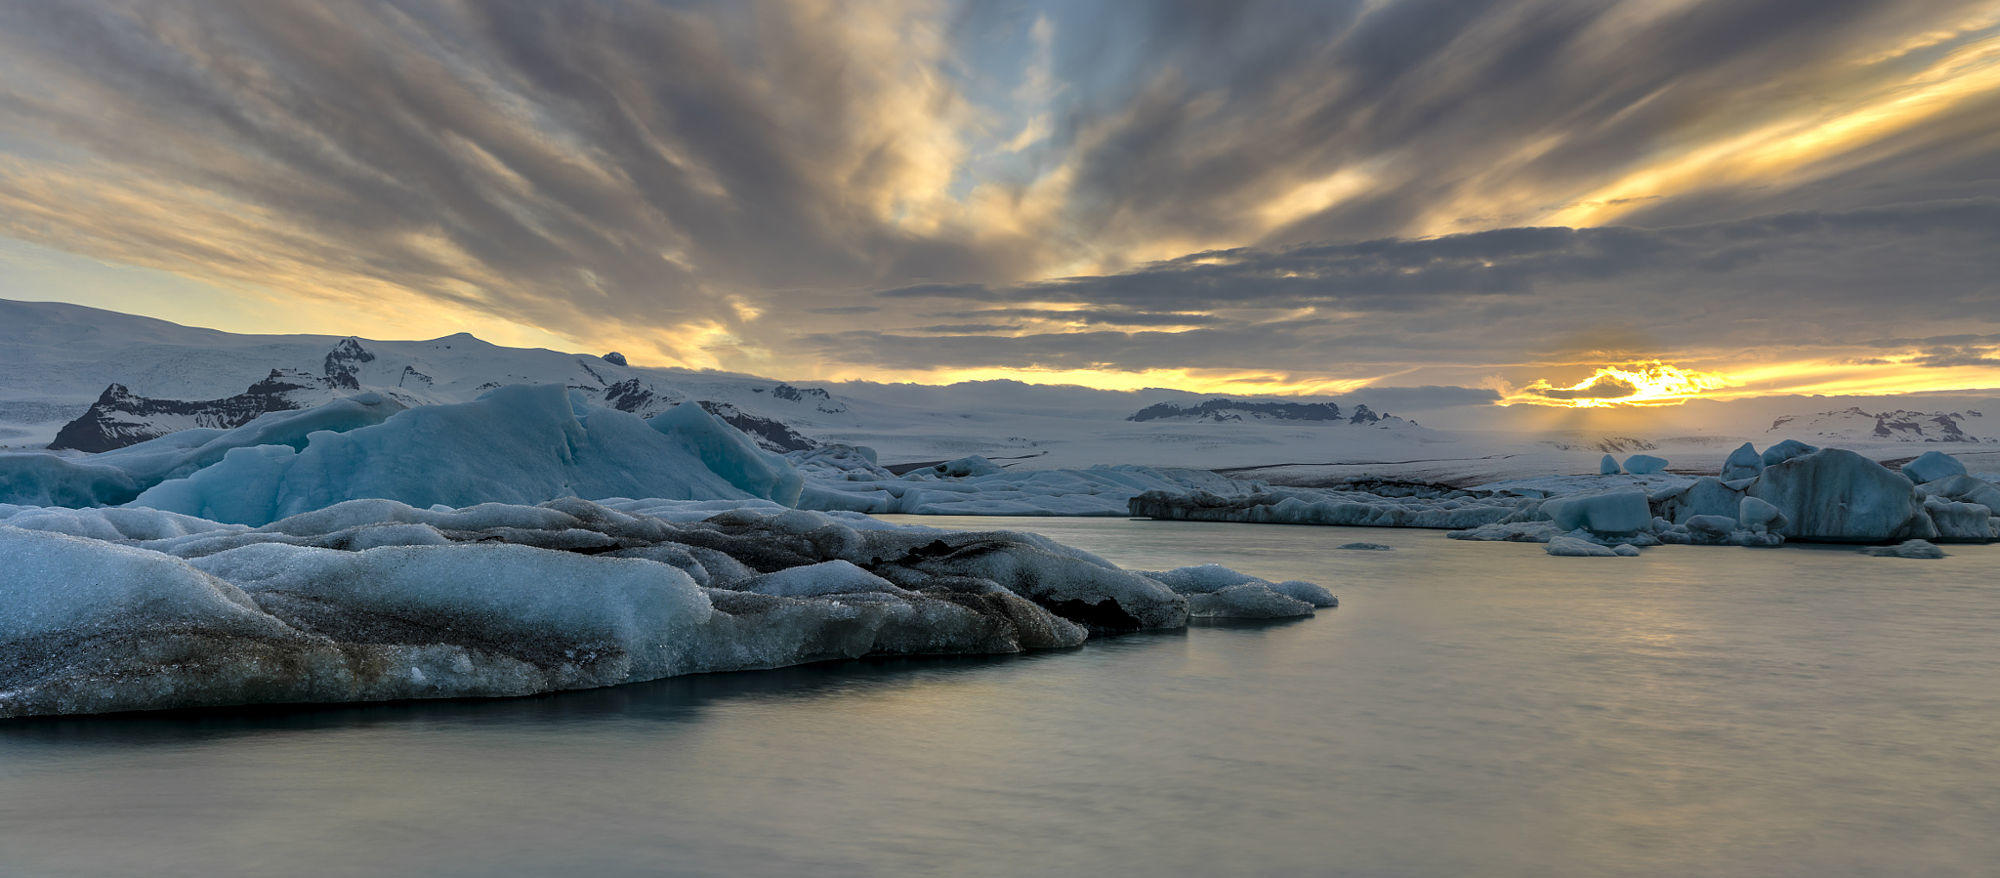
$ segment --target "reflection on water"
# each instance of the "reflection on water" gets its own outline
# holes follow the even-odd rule
[[[1344,605],[1313,620],[1274,626],[1218,626],[1093,642],[1075,650],[1007,658],[876,661],[704,677],[522,700],[19,722],[0,728],[0,874],[857,874],[1794,874],[1983,874],[1999,859],[2000,602],[1991,547],[1955,547],[1945,561],[1861,558],[1846,550],[1655,549],[1639,559],[1552,559],[1535,546],[1455,543],[1430,532],[1090,520],[1005,520],[1145,569],[1215,560],[1269,578],[1308,578],[1332,585]],[[1337,551],[1357,538],[1392,544],[1394,552]],[[991,519],[922,519],[935,525],[986,528]]]

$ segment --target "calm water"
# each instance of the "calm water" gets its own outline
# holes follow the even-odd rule
[[[1089,520],[1007,520],[1141,568],[1215,561],[1268,577],[1318,579],[1342,595],[1343,607],[1302,622],[1109,639],[1071,651],[1006,659],[879,662],[688,679],[523,701],[408,705],[155,719],[77,720],[0,724],[0,874],[788,874],[1922,875],[1994,874],[2000,851],[2000,548],[1956,547],[1945,561],[1860,558],[1850,551],[1659,548],[1638,559],[1553,559],[1530,545],[1459,543],[1433,532]],[[1393,553],[1334,550],[1359,538],[1397,546]],[[991,527],[991,519],[922,519],[941,526]]]

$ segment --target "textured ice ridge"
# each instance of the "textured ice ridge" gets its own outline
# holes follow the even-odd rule
[[[1213,566],[1142,575],[1035,535],[893,526],[852,513],[807,513],[763,501],[567,500],[533,506],[501,504],[423,509],[390,500],[354,500],[254,528],[150,509],[0,508],[0,717],[268,703],[323,703],[425,698],[510,696],[620,684],[691,673],[763,668],[874,655],[1001,654],[1078,645],[1093,633],[1180,627],[1191,616],[1253,618],[1299,616],[1335,602],[1324,589],[1305,583],[1273,583]]]

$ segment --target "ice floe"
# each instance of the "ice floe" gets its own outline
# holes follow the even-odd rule
[[[1266,581],[1211,565],[1142,575],[1032,534],[899,527],[855,514],[806,512],[762,501],[563,500],[423,508],[387,499],[351,500],[254,528],[149,509],[52,509],[0,507],[0,561],[9,572],[0,591],[0,717],[224,705],[514,695],[609,685],[690,673],[771,667],[869,655],[995,654],[1078,645],[1093,633],[1179,627],[1190,618],[1277,618],[1336,604],[1331,594],[1310,583]]]

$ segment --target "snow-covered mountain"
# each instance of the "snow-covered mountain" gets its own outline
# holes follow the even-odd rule
[[[1042,469],[1112,463],[1209,468],[1464,455],[1450,446],[1460,438],[1360,406],[1261,399],[1225,401],[1224,418],[1197,416],[1128,420],[1127,415],[1163,402],[1199,409],[1206,397],[1172,390],[1106,391],[989,380],[942,386],[859,382],[814,386],[742,374],[636,366],[623,357],[497,346],[463,333],[428,340],[391,341],[323,335],[241,335],[73,305],[0,300],[0,448],[44,448],[66,430],[63,448],[98,450],[189,427],[229,427],[259,413],[309,407],[329,399],[371,390],[406,406],[464,402],[508,384],[555,384],[577,389],[599,404],[649,417],[692,399],[773,450],[798,450],[819,441],[871,446],[886,464],[934,462],[981,454],[1016,468]],[[1287,411],[1305,411],[1314,417],[1285,417]]]
[[[497,346],[463,333],[425,341],[384,341],[312,335],[238,335],[73,305],[0,301],[0,445],[102,451],[193,427],[230,429],[266,412],[296,410],[364,391],[378,392],[408,406],[468,401],[506,384],[559,384],[585,392],[596,403],[650,417],[691,399],[774,450],[800,450],[817,444],[800,427],[843,425],[848,405],[823,389],[725,373],[631,367],[622,356],[595,356]]]
[[[1822,444],[1829,442],[1901,442],[1980,443],[1996,441],[1983,425],[1984,414],[1977,410],[1953,411],[1920,411],[1896,410],[1869,412],[1857,406],[1842,410],[1780,417],[1774,420],[1768,432],[1786,437],[1809,438]]]
[[[1363,403],[1346,410],[1334,402],[1277,402],[1214,398],[1197,403],[1160,402],[1142,409],[1125,419],[1134,422],[1160,421],[1207,422],[1260,421],[1336,423],[1395,426],[1412,423],[1401,418],[1375,412]]]

